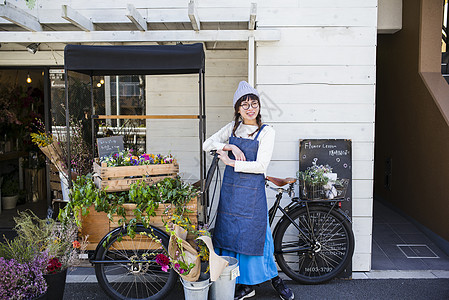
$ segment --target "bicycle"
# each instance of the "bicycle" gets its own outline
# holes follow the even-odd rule
[[[309,201],[294,197],[293,190],[296,179],[292,178],[283,179],[271,177],[265,178],[279,187],[275,188],[278,192],[273,206],[269,211],[269,221],[271,227],[276,213],[279,209],[283,214],[273,230],[275,257],[280,268],[289,277],[301,283],[314,284],[325,282],[334,278],[349,264],[354,248],[354,239],[349,219],[340,209],[334,207],[339,203],[338,198],[331,200],[319,200]],[[108,296],[114,299],[145,299],[150,300],[163,299],[173,289],[178,277],[177,273],[172,269],[167,272],[162,271],[154,258],[158,254],[167,252],[169,240],[169,236],[165,231],[153,226],[145,227],[139,223],[135,230],[137,235],[133,238],[128,237],[127,227],[119,227],[106,234],[99,243],[90,261],[94,266],[98,283]],[[213,152],[214,157],[206,177],[204,186],[201,192],[206,198],[207,207],[209,206],[208,191],[216,169],[219,174],[217,153]],[[288,194],[292,201],[285,207],[280,207],[280,202],[284,193]],[[289,240],[292,235],[297,240]],[[282,188],[289,183],[288,189]],[[298,264],[298,271],[293,267]]]
[[[274,247],[274,253],[276,261],[281,270],[290,278],[302,284],[318,284],[326,282],[338,276],[348,265],[352,258],[354,247],[354,236],[352,231],[350,218],[339,208],[345,193],[340,193],[333,199],[319,199],[309,200],[294,196],[294,186],[296,182],[296,178],[288,178],[284,179],[266,176],[266,186],[273,190],[277,191],[275,202],[269,211],[269,223],[271,228],[278,209],[283,214],[273,229]],[[291,203],[281,208],[280,203],[284,193],[291,197]],[[349,180],[345,180],[344,185],[346,190]],[[268,182],[275,184],[276,188],[269,185]],[[283,187],[288,184],[287,189]]]

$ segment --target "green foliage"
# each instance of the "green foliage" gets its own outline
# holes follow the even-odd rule
[[[0,243],[0,257],[4,257],[6,259],[14,259],[20,263],[26,263],[32,261],[34,258],[40,251],[39,247],[36,244],[27,242],[27,240],[20,237],[16,237],[15,239],[11,240],[7,240],[3,243]]]
[[[173,203],[177,214],[181,214],[188,212],[184,206],[197,194],[196,189],[192,186],[183,182],[179,177],[175,178],[166,178],[156,184],[152,185],[142,181],[131,184],[128,192],[109,193],[96,187],[90,175],[78,177],[70,191],[70,195],[71,201],[66,205],[65,209],[60,211],[59,218],[61,221],[74,219],[79,227],[81,224],[80,216],[86,216],[89,212],[90,205],[94,205],[96,212],[105,212],[110,220],[117,222],[122,226],[128,224],[128,235],[134,238],[136,225],[140,223],[148,228],[150,224],[150,219],[156,215],[156,210],[160,203]],[[136,204],[136,208],[133,211],[133,217],[129,218],[126,214],[123,204],[130,203]],[[118,220],[113,218],[114,215],[118,215]]]
[[[9,177],[3,182],[1,192],[3,196],[13,196],[18,195],[19,191],[19,184],[17,180],[11,177]]]

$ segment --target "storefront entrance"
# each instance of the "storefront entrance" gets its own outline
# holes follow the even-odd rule
[[[45,86],[48,82],[48,69],[36,67],[28,68],[18,68],[0,69],[0,170],[1,194],[2,200],[0,218],[0,234],[3,239],[3,233],[9,236],[14,225],[14,218],[18,211],[29,209],[41,218],[47,216],[47,186],[45,166],[45,159],[38,147],[31,140],[30,133],[38,131],[40,126],[44,126],[46,102],[49,98],[48,91]]]

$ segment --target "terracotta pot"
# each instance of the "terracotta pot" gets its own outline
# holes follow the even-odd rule
[[[16,206],[18,199],[19,196],[17,195],[13,196],[2,196],[2,208],[5,209],[14,209]]]
[[[48,286],[47,291],[47,298],[49,299],[56,300],[63,299],[63,298],[65,287],[67,273],[67,269],[64,269],[64,270],[55,274],[49,274],[43,275],[46,281]]]

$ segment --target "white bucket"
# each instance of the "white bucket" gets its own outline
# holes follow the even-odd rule
[[[62,200],[66,202],[69,202],[69,185],[67,176],[64,173],[60,172],[59,171],[59,175],[61,183],[61,187],[63,198]]]
[[[184,292],[185,300],[207,300],[208,298],[209,286],[211,285],[210,281],[209,274],[205,274],[203,272],[200,276],[199,280],[195,282],[187,281],[182,278],[181,279],[184,288]]]
[[[220,256],[229,262],[229,264],[224,270],[220,276],[217,281],[213,282],[211,288],[211,300],[233,300],[234,298],[236,278],[239,274],[238,261],[236,258],[227,256]]]

